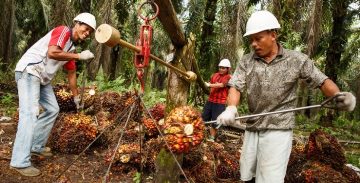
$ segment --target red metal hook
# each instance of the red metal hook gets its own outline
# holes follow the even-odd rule
[[[150,21],[155,19],[159,13],[159,9],[157,4],[153,2],[148,1],[146,2],[145,2],[141,5],[140,6],[138,10],[138,15],[144,20],[144,24],[141,26],[140,33],[140,38],[137,40],[136,45],[140,50],[140,52],[135,54],[134,60],[134,64],[137,70],[137,76],[141,84],[141,88],[142,94],[144,91],[144,80],[143,82],[144,68],[148,67],[149,63],[150,55],[150,51],[152,36],[153,27],[149,24]],[[151,4],[155,6],[156,10],[156,12],[154,16],[149,18],[148,17],[144,17],[141,13],[141,8],[146,4]]]

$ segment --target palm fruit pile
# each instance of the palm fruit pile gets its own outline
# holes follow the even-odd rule
[[[150,115],[146,115],[141,119],[142,125],[143,123],[146,129],[146,135],[149,137],[156,137],[159,133],[159,131],[156,125],[158,124],[158,128],[159,126],[159,120],[161,120],[164,118],[165,112],[165,105],[161,103],[158,103],[149,109],[149,111]]]
[[[81,152],[95,139],[98,132],[97,125],[93,123],[92,117],[81,113],[62,113],[58,118],[53,129],[49,140],[49,144],[51,148],[57,151],[65,153],[76,153],[76,154]]]
[[[219,181],[216,181],[216,176],[215,172],[217,159],[215,156],[216,152],[213,150],[218,149],[219,151],[223,151],[224,149],[223,145],[222,145],[215,142],[213,143],[207,143],[209,144],[204,143],[199,146],[199,148],[197,148],[184,155],[183,162],[183,166],[185,174],[189,176],[194,182],[199,182],[214,183]]]
[[[165,137],[164,137],[172,152],[179,153],[189,152],[189,150],[195,147],[201,143],[203,139],[204,135],[203,133],[204,129],[204,124],[201,117],[200,113],[192,107],[188,106],[183,106],[174,109],[170,112],[162,126],[162,131]]]
[[[76,105],[75,105],[72,93],[70,92],[68,86],[63,84],[58,84],[54,86],[54,90],[55,96],[57,100],[61,112],[65,112],[76,111]],[[84,107],[85,109],[93,105],[95,97],[92,95],[95,95],[95,87],[86,87],[85,89],[84,87],[83,99]]]
[[[126,143],[128,144],[123,144],[119,146],[117,150],[114,152],[115,151],[113,149],[108,151],[105,156],[105,162],[110,165],[113,155],[114,157],[113,164],[115,166],[112,166],[112,170],[120,172],[126,171],[139,168],[142,162],[142,156],[140,150],[140,145],[137,143]],[[115,156],[114,155],[114,154],[115,152]]]
[[[65,153],[78,153],[85,149],[100,133],[102,135],[93,145],[101,145],[103,149],[118,140],[116,134],[120,134],[122,128],[119,124],[124,122],[129,117],[130,121],[128,121],[134,125],[138,125],[139,120],[142,113],[142,108],[136,92],[129,92],[122,94],[115,92],[103,92],[92,97],[91,100],[84,95],[85,105],[86,107],[87,100],[89,105],[82,113],[72,113],[68,111],[60,113],[59,117],[58,117],[50,137],[49,142],[53,149]],[[138,131],[134,132],[128,129],[126,136],[132,142],[138,138]],[[130,114],[130,109],[132,105],[134,105],[132,113],[130,117],[128,115]],[[65,90],[60,91],[65,93]],[[90,93],[85,90],[85,93]]]
[[[237,152],[230,152],[224,151],[220,153],[219,154],[217,158],[219,163],[218,164],[216,168],[216,177],[220,179],[228,179],[239,180],[240,178],[239,168],[240,168],[239,162],[240,154]]]
[[[144,154],[145,166],[146,169],[152,172],[155,172],[155,161],[161,149],[163,143],[160,138],[153,138],[145,142],[144,147],[146,153]]]
[[[100,94],[95,97],[93,106],[89,109],[88,113],[97,113],[98,111],[102,111],[109,112],[109,119],[110,121],[114,121],[130,113],[130,109],[132,105],[135,105],[132,112],[131,118],[132,120],[140,122],[141,117],[142,113],[142,106],[140,105],[140,101],[136,92],[127,92],[123,94],[116,92],[111,91],[107,91]]]
[[[336,170],[341,170],[346,162],[346,159],[344,154],[344,150],[341,145],[337,142],[336,138],[326,133],[321,130],[318,129],[311,133],[309,137],[308,143],[305,148],[306,155],[307,159],[317,161],[319,161],[325,164],[329,165]]]
[[[55,97],[56,97],[59,107],[60,107],[60,111],[65,112],[71,111],[75,111],[76,110],[76,106],[73,100],[73,95],[68,91],[68,87],[66,85],[62,85],[58,84],[60,85],[55,85],[54,88]]]
[[[162,103],[158,103],[156,104],[152,107],[151,107],[149,111],[152,117],[157,121],[159,121],[159,120],[164,118],[165,112],[165,105]]]
[[[145,126],[146,130],[146,135],[149,137],[154,137],[158,135],[159,134],[158,130],[156,126],[157,121],[154,120],[154,119],[147,117],[143,117],[142,120],[141,119],[143,125]]]
[[[351,182],[360,182],[360,179],[356,172],[345,165],[346,161],[343,149],[336,139],[336,138],[326,133],[319,129],[318,129],[310,134],[308,142],[304,148],[293,148],[290,158],[285,179],[285,182],[293,183],[302,182],[308,183],[325,182],[330,183]]]

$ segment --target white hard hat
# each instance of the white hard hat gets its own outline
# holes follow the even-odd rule
[[[221,67],[226,67],[231,68],[231,65],[229,60],[227,59],[222,59],[219,64],[218,66]]]
[[[80,14],[76,16],[73,20],[74,22],[77,21],[84,23],[88,25],[94,29],[95,31],[96,27],[96,23],[95,16],[89,13],[80,13]]]
[[[244,37],[249,35],[257,33],[262,31],[274,29],[279,29],[280,27],[280,25],[278,21],[274,15],[268,11],[264,10],[260,11],[258,11],[253,13],[248,20],[246,26],[246,32],[244,35]]]

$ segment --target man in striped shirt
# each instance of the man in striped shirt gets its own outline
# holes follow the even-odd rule
[[[202,117],[204,121],[216,120],[219,115],[225,110],[226,104],[225,106],[228,93],[228,89],[227,84],[231,77],[229,73],[229,71],[231,67],[230,61],[227,59],[222,59],[219,64],[219,70],[217,73],[213,74],[211,78],[210,83],[205,82],[206,86],[210,88],[211,89],[209,97],[204,107]],[[215,141],[216,131],[215,124],[214,126],[210,128],[210,135],[208,140],[211,141]]]
[[[84,40],[89,37],[96,27],[96,21],[94,16],[89,13],[81,13],[74,18],[74,25],[72,28],[65,26],[59,26],[53,29],[28,49],[16,65],[15,72],[15,78],[17,83],[19,100],[19,122],[11,157],[10,167],[25,176],[36,176],[40,175],[40,171],[31,165],[30,159],[32,154],[39,155],[48,156],[52,155],[49,148],[45,148],[46,143],[54,123],[59,112],[59,108],[51,83],[57,71],[62,67],[68,72],[69,87],[74,97],[74,102],[79,106],[79,98],[77,89],[75,60],[88,60],[94,58],[94,54],[88,50],[83,51],[80,53],[75,53],[75,44]],[[43,113],[39,114],[40,105],[44,109]]]

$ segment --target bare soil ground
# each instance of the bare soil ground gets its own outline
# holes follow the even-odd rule
[[[40,169],[42,173],[39,177],[24,177],[14,170],[10,169],[9,165],[11,156],[11,149],[15,138],[16,130],[16,125],[12,121],[0,123],[0,164],[1,162],[0,171],[0,182],[8,183],[29,182],[27,183],[58,182],[102,182],[108,166],[104,162],[102,154],[103,152],[97,149],[91,149],[85,154],[80,157],[68,170],[62,177],[57,180],[56,179],[59,174],[64,171],[67,166],[71,164],[76,157],[76,155],[68,154],[62,154],[54,152],[54,156],[48,159],[43,157],[32,156],[31,160],[34,166]],[[136,172],[130,172],[127,174],[121,174],[111,173],[111,182],[132,182]]]
[[[62,182],[60,183],[78,183],[85,182],[83,183],[94,182],[103,182],[108,166],[104,160],[104,154],[108,150],[100,147],[91,148],[84,154],[74,162],[78,155],[70,154],[66,154],[55,152],[53,157],[49,158],[34,156],[31,157],[32,165],[41,170],[42,174],[36,177],[26,177],[21,175],[17,172],[9,167],[11,156],[11,151],[16,132],[16,124],[12,121],[7,121],[5,122],[0,122],[0,163],[2,164],[0,167],[0,183],[16,183],[20,182],[35,183]],[[131,169],[128,171],[119,172],[112,169],[110,172],[110,178],[108,182],[126,183],[131,182],[136,182],[133,180],[136,176],[137,169]],[[154,172],[143,172],[142,178],[141,182],[154,182],[153,177]],[[237,182],[242,183],[242,181],[237,181],[226,179],[214,179],[218,182]],[[68,170],[64,174],[63,171],[72,163],[73,163]],[[63,173],[61,177],[57,179],[57,177],[62,173]],[[186,182],[184,178],[182,178],[181,182]],[[238,148],[238,143],[236,146],[231,148]]]

